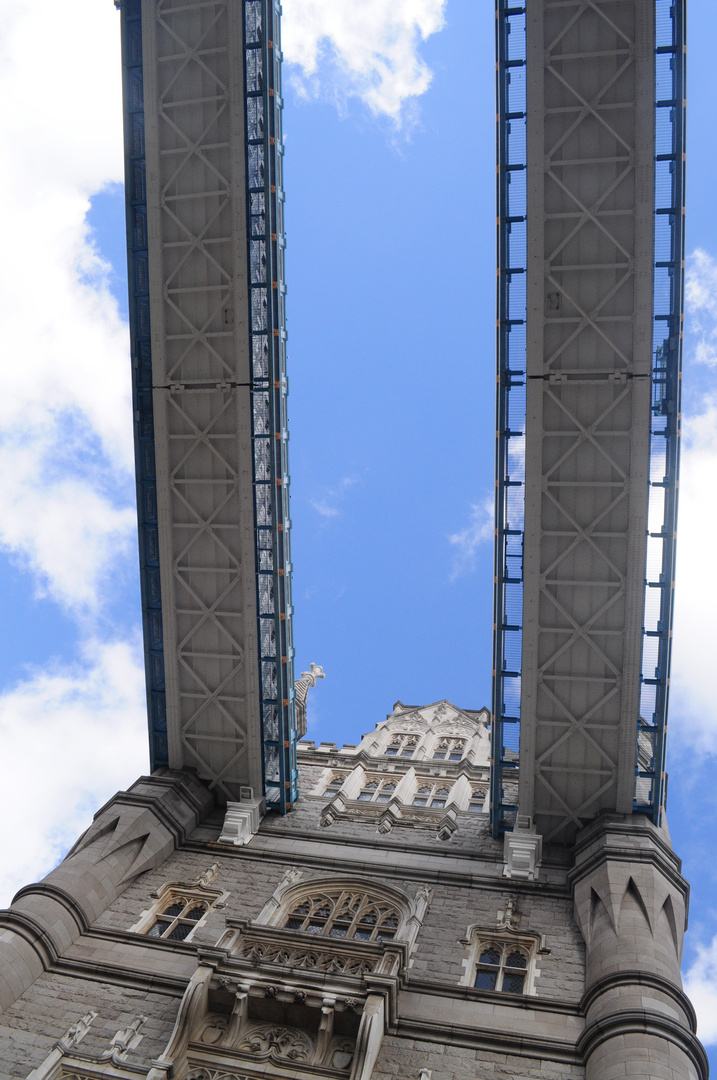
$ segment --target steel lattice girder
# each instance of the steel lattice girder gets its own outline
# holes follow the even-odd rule
[[[655,40],[655,12],[661,1],[547,0],[516,9],[499,3],[499,298],[498,523],[496,557],[496,642],[493,815],[496,830],[510,823],[516,801],[507,784],[515,757],[505,739],[510,725],[520,726],[520,809],[535,815],[538,829],[549,839],[568,840],[586,819],[605,809],[659,813],[662,784],[660,770],[666,692],[641,730],[641,767],[637,755],[642,668],[665,687],[669,649],[662,648],[656,668],[642,651],[649,464],[657,435],[661,437],[667,492],[662,560],[671,579],[678,428],[652,429],[652,412],[674,412],[679,399],[679,346],[673,346],[673,371],[662,376],[668,341],[653,343],[653,287],[655,188],[655,52],[672,52],[675,85],[681,85],[682,56],[677,56],[682,25],[673,8],[657,17],[671,28],[670,46]],[[668,333],[673,333],[681,302],[681,184],[673,183],[672,215],[671,292]],[[655,635],[669,635],[671,598],[661,577],[663,604]],[[511,418],[523,373],[526,384],[525,417],[519,425]],[[651,408],[652,374],[674,397]],[[510,187],[517,168],[526,170],[524,206]],[[510,588],[522,589],[522,611],[516,619]],[[527,218],[524,246],[510,232]],[[515,459],[524,426],[525,465]],[[669,157],[676,177],[681,175],[675,144]],[[637,798],[636,771],[643,777],[642,802]],[[526,273],[522,301],[515,274]],[[524,328],[523,358],[515,355]],[[512,701],[519,680],[520,705]],[[647,743],[655,746],[652,765]]]
[[[144,605],[150,693],[165,700],[149,712],[154,764],[193,768],[215,788],[221,801],[240,799],[248,787],[284,811],[296,795],[289,558],[281,159],[279,26],[274,0],[197,0],[192,4],[123,0],[131,301],[137,432],[139,479],[150,458],[154,510],[151,565],[143,566],[143,594],[157,602]],[[135,174],[141,175],[144,251],[132,248],[138,188]],[[140,510],[140,531],[145,554],[147,525]],[[159,666],[149,647],[159,634]],[[161,673],[162,685],[151,685],[154,669]]]

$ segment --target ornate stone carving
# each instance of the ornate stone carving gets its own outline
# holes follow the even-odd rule
[[[261,942],[242,940],[235,955],[249,959],[257,963],[274,963],[293,968],[331,973],[361,975],[375,970],[378,961],[373,958],[363,958],[331,952],[297,947],[292,947],[282,944],[271,945]]]
[[[315,1042],[307,1033],[298,1029],[260,1023],[253,1023],[246,1026],[242,1034],[242,1038],[237,1048],[238,1052],[249,1054],[262,1060],[271,1060],[277,1063],[284,1063],[288,1061],[307,1064],[312,1063],[315,1055]]]
[[[119,1064],[127,1059],[128,1051],[136,1049],[143,1037],[139,1032],[139,1028],[146,1022],[146,1017],[139,1015],[129,1026],[116,1032],[111,1041],[109,1048],[101,1054],[101,1060],[107,1060],[115,1064]]]
[[[249,1076],[235,1072],[228,1072],[223,1069],[213,1069],[202,1068],[191,1070],[187,1080],[253,1080]]]

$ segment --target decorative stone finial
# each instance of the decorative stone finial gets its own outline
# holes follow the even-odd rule
[[[301,739],[306,732],[306,704],[309,687],[315,687],[318,678],[326,678],[322,667],[312,662],[309,671],[301,672],[301,678],[295,682],[295,694],[296,714],[298,734]]]

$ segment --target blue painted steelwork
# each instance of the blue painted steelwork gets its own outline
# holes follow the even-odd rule
[[[268,806],[283,812],[290,809],[298,793],[293,665],[288,458],[286,400],[287,391],[285,310],[281,100],[280,5],[272,0],[244,0],[245,92],[249,300],[249,323],[251,330],[253,459],[259,664],[265,798]]]
[[[656,104],[655,149],[654,328],[652,370],[652,414],[649,473],[646,590],[643,624],[642,678],[634,803],[635,810],[649,814],[657,824],[664,809],[666,792],[665,749],[674,588],[675,542],[679,456],[684,274],[685,49],[685,0],[655,0],[655,96]]]
[[[159,556],[151,361],[144,121],[141,0],[114,0],[121,11],[125,156],[125,181],[130,329],[140,571],[151,770],[168,764],[167,729]]]
[[[523,595],[523,556],[525,492],[526,270],[527,251],[526,214],[526,7],[496,0],[498,124],[497,128],[498,274],[497,323],[496,514],[494,608],[493,695],[491,795],[491,824],[495,835],[512,826],[517,808],[517,770],[519,745]]]

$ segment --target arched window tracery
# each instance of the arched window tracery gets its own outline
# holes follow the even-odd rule
[[[371,801],[381,803],[388,803],[396,790],[397,785],[394,780],[380,780],[370,779],[364,785],[359,793],[358,798],[359,801]]]
[[[176,895],[171,897],[170,902],[164,906],[146,932],[148,937],[162,938],[179,941],[186,940],[209,909],[207,902]]]
[[[391,941],[396,935],[402,922],[402,913],[396,904],[371,892],[345,888],[329,889],[318,888],[314,891],[305,892],[288,905],[285,911],[283,925],[287,929],[296,930],[317,935],[373,942]]]
[[[475,972],[474,985],[477,989],[494,990],[500,992],[521,994],[525,992],[526,981],[530,956],[528,950],[511,942],[484,942],[480,948]]]
[[[433,760],[448,760],[452,762],[457,762],[463,759],[467,742],[463,739],[442,738],[436,745],[433,752]]]
[[[333,774],[330,779],[324,791],[324,794],[332,796],[338,793],[344,782],[346,776],[339,774]]]
[[[425,784],[419,786],[413,798],[412,805],[418,807],[425,807],[437,809],[444,808],[447,804],[450,794],[450,786],[439,784]]]
[[[412,758],[420,740],[420,735],[407,733],[405,734],[397,734],[392,737],[385,749],[384,753],[388,756],[397,756],[403,758]]]

